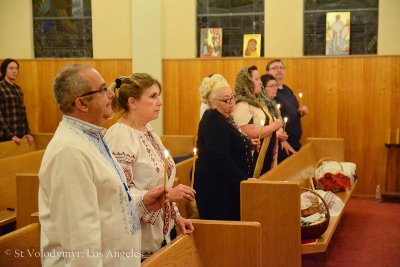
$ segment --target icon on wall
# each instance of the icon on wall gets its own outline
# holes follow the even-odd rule
[[[201,28],[200,33],[200,56],[201,58],[212,57],[221,57],[222,55],[222,28]]]
[[[244,35],[243,44],[243,57],[260,57],[261,51],[261,34],[246,34]]]
[[[349,55],[350,47],[350,12],[327,12],[326,15],[327,22],[326,35],[326,55]]]

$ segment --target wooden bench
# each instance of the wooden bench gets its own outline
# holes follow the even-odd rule
[[[50,141],[54,134],[50,133],[39,133],[35,134],[32,134],[33,137],[35,142],[33,146],[29,146],[28,141],[25,137],[21,141],[21,145],[18,146],[14,141],[12,141],[0,142],[0,159],[20,155],[27,153],[33,152],[39,150],[45,149]]]
[[[29,225],[0,237],[0,260],[1,266],[14,267],[26,266],[35,267],[41,267],[40,246],[40,225],[37,223],[29,224]]]
[[[330,241],[339,223],[344,210],[344,208],[338,217],[331,217],[330,223],[326,232],[318,239],[316,244],[301,245],[300,211],[300,201],[301,187],[309,187],[308,182],[308,177],[314,175],[314,165],[320,159],[324,157],[333,157],[341,161],[344,161],[344,139],[310,138],[305,146],[295,155],[287,159],[274,169],[260,177],[261,182],[256,182],[246,181],[241,183],[241,221],[256,221],[261,223],[262,231],[262,245],[263,257],[262,261],[264,266],[301,266],[301,254],[321,253],[320,258],[327,260],[327,249]],[[356,182],[350,191],[345,191],[337,193],[346,205],[350,199],[357,182]]]
[[[192,220],[195,230],[193,234],[189,235],[180,235],[145,261],[142,263],[142,267],[181,266],[185,266],[198,267],[202,266],[211,267],[216,266],[220,267],[243,266],[263,266],[261,263],[261,228],[259,223],[253,222],[210,221],[208,220]]]
[[[193,150],[195,147],[195,137],[192,135],[161,135],[161,137],[160,138],[164,146],[168,151],[171,156],[173,157],[176,162],[180,162],[180,161],[192,156],[193,156]]]
[[[16,192],[17,196],[16,209],[16,221],[17,223],[16,228],[19,229],[31,223],[31,217],[32,213],[38,212],[38,198],[39,182],[38,173],[20,173],[16,175]]]
[[[2,234],[11,230],[15,229],[16,215],[17,201],[16,178],[17,173],[38,173],[45,150],[36,151],[16,156],[0,159],[0,230]]]

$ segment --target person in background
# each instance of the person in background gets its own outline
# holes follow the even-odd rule
[[[236,125],[231,116],[235,103],[235,99],[232,90],[224,77],[219,74],[215,74],[210,77],[204,78],[199,89],[200,93],[201,102],[208,106],[203,115],[199,124],[197,145],[198,157],[196,161],[194,179],[194,187],[197,193],[196,198],[197,206],[199,213],[201,219],[220,220],[240,220],[240,185],[241,181],[250,179],[257,180],[252,178],[254,167],[252,156],[252,149],[257,148],[259,143],[258,139],[252,140]]]
[[[190,187],[181,184],[173,188],[176,170],[175,164],[171,156],[165,161],[164,147],[159,137],[154,131],[149,123],[158,118],[162,103],[160,96],[162,88],[160,83],[147,73],[135,73],[127,77],[122,76],[108,87],[117,96],[112,100],[113,110],[117,112],[122,111],[122,115],[118,121],[107,130],[105,137],[111,152],[116,158],[124,170],[130,192],[134,198],[141,198],[150,189],[156,186],[164,184],[165,162],[167,162],[166,185],[169,189],[169,198],[172,206],[166,206],[165,211],[157,210],[141,218],[142,238],[141,246],[142,250],[142,260],[146,259],[162,247],[162,245],[171,241],[171,231],[176,223],[182,234],[190,234],[195,230],[191,221],[181,217],[175,202],[191,202],[195,200],[196,191]]]
[[[278,118],[274,118],[268,111],[262,99],[258,96],[261,90],[262,85],[258,71],[256,66],[245,66],[238,72],[235,85],[236,99],[236,106],[233,114],[233,118],[237,125],[251,138],[259,138],[262,143],[260,153],[256,151],[254,154],[255,163],[259,155],[265,159],[261,160],[262,164],[260,175],[266,172],[277,165],[277,158],[278,142],[276,138],[276,132],[282,125],[282,120]],[[260,122],[264,122],[263,126]]]
[[[23,93],[21,87],[16,84],[15,81],[19,72],[19,65],[17,61],[13,59],[7,58],[1,63],[0,90],[0,142],[12,140],[19,146],[22,138],[27,138],[30,146],[34,145],[34,140],[30,132],[25,109]]]
[[[263,83],[265,83],[265,88],[261,90],[260,95],[268,109],[269,113],[275,118],[283,119],[281,118],[280,110],[277,105],[275,98],[277,94],[278,86],[275,77],[270,74],[265,74],[263,78]],[[279,141],[281,142],[283,150],[284,148],[286,152],[289,156],[289,153],[296,154],[297,152],[288,144],[287,140],[288,136],[286,132],[281,127],[277,132],[277,136],[280,137]]]
[[[54,81],[54,93],[58,107],[63,115],[62,120],[46,149],[39,172],[39,216],[41,227],[41,244],[42,266],[140,266],[141,237],[140,218],[160,209],[165,196],[165,202],[169,201],[168,190],[161,186],[153,188],[139,198],[135,198],[129,193],[123,170],[110,152],[102,134],[105,129],[101,127],[107,119],[113,116],[111,102],[115,95],[107,87],[102,77],[95,69],[88,65],[74,64],[61,68]]]
[[[280,106],[281,116],[288,118],[288,122],[286,125],[285,132],[286,130],[288,136],[287,140],[286,140],[295,151],[299,151],[301,147],[301,143],[300,142],[302,135],[301,117],[302,117],[308,114],[308,110],[306,106],[299,107],[299,103],[296,97],[293,92],[288,86],[284,84],[285,74],[285,67],[283,63],[280,59],[275,59],[268,63],[266,69],[268,73],[274,76],[277,82],[278,86],[277,97],[276,95],[275,99]],[[289,156],[286,150],[279,150],[278,162],[281,162]],[[278,139],[282,142],[285,138],[278,134]],[[262,79],[263,81],[265,76],[263,76]]]

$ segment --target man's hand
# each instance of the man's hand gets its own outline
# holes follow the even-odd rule
[[[151,211],[155,211],[161,209],[162,206],[163,196],[165,196],[165,207],[169,202],[169,190],[160,185],[148,191],[143,197],[143,202],[148,210]]]
[[[32,146],[34,144],[34,140],[32,136],[33,135],[27,134],[23,136],[23,138],[27,138],[28,140],[29,145]]]

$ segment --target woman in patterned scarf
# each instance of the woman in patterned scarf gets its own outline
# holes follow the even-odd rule
[[[245,66],[238,72],[235,85],[236,101],[235,109],[233,114],[233,118],[237,125],[251,138],[259,138],[262,143],[260,152],[254,152],[254,158],[256,165],[254,177],[258,177],[272,168],[277,165],[277,157],[278,141],[276,137],[276,131],[282,127],[282,119],[275,119],[269,112],[263,101],[259,96],[262,87],[262,83],[256,66]]]

